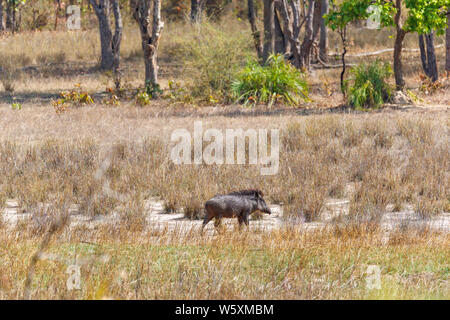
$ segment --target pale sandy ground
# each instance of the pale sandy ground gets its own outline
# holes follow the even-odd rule
[[[349,201],[340,199],[328,199],[321,214],[321,220],[314,222],[306,222],[301,220],[283,219],[283,209],[281,205],[268,204],[272,211],[271,215],[264,215],[262,219],[250,219],[250,230],[267,231],[280,228],[289,227],[307,231],[331,226],[336,218],[343,217],[348,214]],[[392,206],[387,205],[387,211],[380,220],[381,227],[388,236],[389,232],[405,227],[428,228],[432,230],[438,230],[447,234],[450,232],[450,213],[444,213],[429,219],[423,219],[416,214],[412,206],[406,206],[405,210],[398,212],[389,211]],[[201,229],[202,220],[190,220],[185,218],[183,213],[179,212],[170,214],[164,213],[164,202],[157,199],[147,199],[146,204],[146,223],[147,229],[175,231],[183,233],[195,229]],[[93,218],[83,215],[79,212],[77,206],[73,205],[70,209],[70,219],[69,228],[84,227],[88,229],[94,229],[100,225],[120,223],[120,214],[116,212],[106,216],[97,216]],[[4,222],[8,227],[13,228],[19,224],[32,222],[33,214],[22,210],[16,200],[8,199],[4,210],[1,216]],[[224,225],[228,228],[238,228],[236,219],[224,219]],[[212,221],[205,227],[205,234],[214,234],[214,225]],[[45,217],[45,204],[42,204],[43,210]]]

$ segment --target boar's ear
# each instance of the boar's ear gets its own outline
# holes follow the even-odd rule
[[[257,195],[259,198],[263,198],[264,195],[263,195],[262,191],[258,190],[257,191]]]

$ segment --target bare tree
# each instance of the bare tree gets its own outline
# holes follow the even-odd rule
[[[319,57],[322,61],[327,62],[328,60],[328,33],[327,28],[325,23],[325,19],[323,19],[323,15],[328,14],[329,8],[329,0],[322,0],[321,5],[321,19],[320,24],[321,22],[320,29],[319,51]]]
[[[132,10],[134,19],[137,21],[140,31],[142,43],[142,48],[144,53],[145,69],[145,82],[147,86],[158,87],[157,81],[158,79],[157,51],[161,34],[164,24],[161,20],[161,0],[130,0]],[[152,20],[150,24],[150,18],[152,15]]]
[[[261,39],[261,35],[257,27],[256,20],[256,14],[254,6],[254,0],[248,0],[248,18],[250,23],[251,29],[258,58],[260,61],[262,58],[263,52]]]
[[[305,34],[301,47],[301,53],[300,68],[310,69],[310,62],[311,50],[314,40],[314,25],[313,25],[316,2],[315,0],[309,0],[307,13],[306,17]]]
[[[13,33],[15,32],[17,28],[16,15],[16,5],[15,1],[13,1],[7,0],[6,3],[7,4],[6,9],[6,29],[12,32]]]
[[[0,31],[4,31],[3,18],[3,0],[0,0]]]
[[[295,67],[300,68],[301,64],[301,45],[299,39],[300,32],[303,25],[305,21],[305,18],[301,19],[301,11],[300,0],[279,0],[278,7],[277,7],[280,13],[281,18],[283,21],[285,38],[289,41],[289,46],[286,46],[286,56],[290,59],[292,63]]]
[[[434,33],[433,31],[428,34],[424,35],[419,34],[419,45],[423,69],[426,75],[434,82],[438,80],[438,72],[434,44]]]
[[[119,0],[89,0],[94,10],[99,22],[99,27],[101,46],[101,68],[105,70],[115,70],[119,67],[120,53],[120,47],[123,29],[122,20],[119,5]],[[112,34],[111,17],[111,10],[113,11],[115,23],[114,35]]]
[[[291,52],[291,43],[290,39],[292,36],[292,24],[291,22],[290,15],[287,3],[288,0],[277,0],[275,3],[275,7],[278,12],[280,15],[280,19],[283,26],[282,26],[283,52],[281,53],[289,55]]]
[[[267,61],[270,55],[274,53],[275,45],[275,11],[274,0],[264,0],[264,33],[263,56],[263,64]]]

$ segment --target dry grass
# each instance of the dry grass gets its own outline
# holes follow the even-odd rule
[[[313,115],[311,109],[323,109],[341,104],[338,80],[339,70],[316,70],[310,77],[312,102],[297,110],[268,109],[260,106],[251,111],[234,106],[198,109],[169,101],[156,101],[144,109],[124,100],[120,106],[106,106],[99,103],[98,95],[112,85],[112,77],[97,70],[99,51],[98,30],[23,33],[0,40],[0,65],[3,69],[2,87],[8,91],[0,95],[0,213],[7,199],[16,198],[23,209],[34,214],[31,224],[20,224],[12,231],[0,218],[0,299],[22,298],[26,292],[24,282],[30,272],[30,261],[36,252],[35,269],[30,280],[29,297],[39,299],[163,298],[212,299],[328,299],[383,298],[394,299],[425,298],[449,299],[449,234],[407,228],[390,232],[388,240],[378,221],[389,204],[398,212],[408,203],[424,219],[450,210],[449,116],[445,108],[449,105],[448,80],[432,94],[420,91],[420,63],[417,52],[405,54],[405,72],[408,84],[423,101],[424,108],[363,114],[335,114]],[[274,176],[261,176],[258,167],[248,165],[238,166],[174,165],[169,159],[169,134],[178,127],[192,130],[194,120],[202,120],[204,128],[281,128],[280,171]],[[201,215],[203,202],[216,193],[255,187],[263,190],[269,202],[282,204],[286,219],[284,228],[267,232],[225,232],[212,238],[199,236],[198,230],[154,230],[146,220],[145,200],[151,197],[164,199],[166,212],[181,211],[193,219]],[[173,78],[184,88],[195,79],[195,64],[182,55],[187,44],[198,39],[198,29],[179,23],[170,23],[164,29],[160,54],[162,88]],[[142,86],[143,76],[140,45],[135,25],[128,21],[125,26],[122,53],[123,80],[127,89]],[[92,229],[81,227],[57,230],[41,252],[37,251],[42,239],[72,204],[78,204],[82,215],[93,216],[119,213],[120,219],[116,224]],[[291,227],[300,220],[315,221],[323,217],[325,199],[350,199],[350,215],[320,231],[300,232]],[[72,89],[75,83],[81,83],[84,89],[93,94],[96,104],[57,115],[49,104],[60,91]],[[219,33],[221,42],[215,44],[223,58],[225,40],[220,29],[229,31],[232,39],[249,39],[247,47],[236,55],[252,54],[250,32],[243,24],[225,19],[211,34]],[[356,52],[385,48],[388,31],[367,33],[351,31]],[[382,271],[382,290],[365,290],[365,271],[368,265],[378,265]],[[66,291],[67,266],[74,263],[81,265],[82,290]],[[126,196],[124,200],[108,196],[103,190],[106,180],[110,188]],[[100,179],[96,173],[106,159],[111,162]],[[23,110],[11,110],[11,101],[23,103]],[[427,103],[444,105],[444,109],[426,108]],[[211,46],[215,39],[203,39],[204,48]],[[339,45],[331,34],[331,50]],[[413,47],[416,39],[408,37],[407,46]],[[220,68],[211,70],[212,77],[221,72]]]
[[[48,115],[48,109],[24,109],[19,112],[4,110],[0,121],[4,129],[0,146],[0,176],[2,197],[17,198],[28,210],[63,196],[70,202],[79,204],[87,215],[106,214],[118,205],[117,201],[105,196],[102,190],[104,181],[96,178],[95,173],[107,158],[111,163],[105,175],[113,190],[142,201],[151,196],[157,196],[166,201],[167,212],[184,208],[191,215],[198,215],[204,201],[215,194],[229,190],[251,188],[256,185],[266,193],[270,202],[284,203],[286,215],[300,216],[310,222],[319,218],[325,198],[351,198],[351,214],[371,216],[384,212],[386,205],[392,204],[399,210],[407,203],[415,205],[417,212],[426,217],[449,210],[449,158],[448,116],[439,117],[396,113],[365,115],[324,115],[292,118],[288,116],[277,119],[267,116],[237,119],[230,123],[226,117],[214,116],[204,119],[204,129],[211,127],[220,129],[228,127],[254,128],[269,127],[281,128],[280,171],[274,176],[260,176],[258,166],[242,166],[174,165],[170,159],[170,132],[177,127],[193,130],[193,120],[167,116],[164,123],[135,107],[121,108],[104,115],[105,110],[93,109],[76,109],[60,116]],[[345,187],[350,184],[355,185],[355,192],[349,195]]]
[[[309,233],[301,233],[288,230],[275,231],[268,233],[225,233],[214,238],[200,237],[197,229],[183,237],[175,233],[159,232],[141,233],[118,226],[86,232],[82,230],[56,233],[46,250],[40,253],[32,278],[29,295],[33,299],[272,299],[448,299],[449,255],[449,245],[448,238],[430,232],[410,230],[396,233],[387,244],[383,244],[382,235],[379,230],[359,232],[350,228]],[[23,281],[28,271],[26,262],[37,248],[38,238],[26,231],[8,232],[0,231],[2,259],[0,285],[0,299],[22,298],[23,294]],[[72,263],[81,266],[81,290],[66,290],[67,269]],[[377,265],[381,270],[381,289],[367,290],[366,285],[366,270],[369,265]]]

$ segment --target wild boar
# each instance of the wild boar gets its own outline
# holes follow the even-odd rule
[[[249,223],[249,216],[254,212],[258,210],[271,215],[271,210],[267,205],[263,198],[263,193],[259,190],[240,190],[242,191],[237,191],[226,194],[217,195],[205,202],[205,215],[202,227],[202,230],[209,221],[215,218],[215,226],[218,227],[221,222],[221,218],[228,218],[237,217],[240,227],[244,222],[248,227]]]

